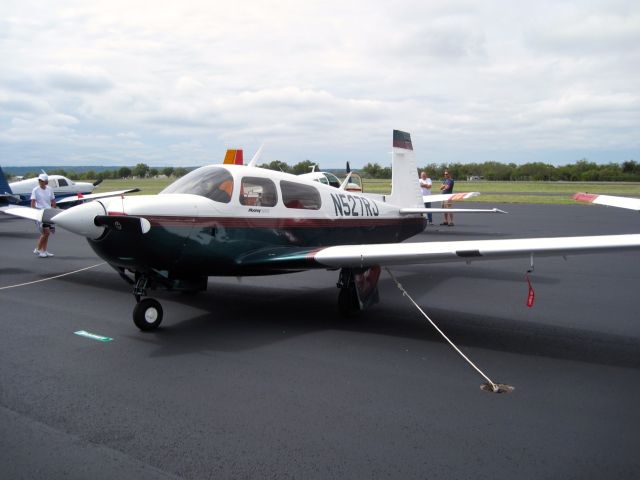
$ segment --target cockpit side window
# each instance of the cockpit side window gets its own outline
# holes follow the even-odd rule
[[[299,183],[282,180],[280,184],[282,192],[282,197],[284,205],[288,208],[305,209],[318,210],[321,206],[321,197],[318,191],[315,187]]]
[[[340,180],[333,174],[328,172],[324,172],[324,175],[327,180],[327,183],[332,186],[336,188],[340,188],[341,184]]]
[[[276,205],[278,198],[276,187],[273,181],[267,178],[255,177],[243,177],[240,190],[240,202],[242,205],[271,207]]]
[[[229,203],[232,195],[234,184],[233,178],[229,171],[220,167],[202,167],[187,174],[163,190],[160,194],[173,193],[183,193],[200,195],[222,203]]]
[[[60,187],[64,187],[68,186],[66,179],[60,178],[62,179],[58,179],[58,186]]]

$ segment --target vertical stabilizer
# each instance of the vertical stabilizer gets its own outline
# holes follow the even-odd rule
[[[0,194],[12,194],[12,191],[7,181],[3,171],[1,167],[0,168]]]
[[[392,167],[392,187],[391,194],[385,199],[388,203],[405,208],[416,207],[423,207],[424,205],[418,179],[417,164],[412,145],[410,134],[397,130],[393,130]]]

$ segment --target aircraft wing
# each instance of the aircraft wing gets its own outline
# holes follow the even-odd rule
[[[531,256],[559,256],[600,252],[614,250],[640,250],[640,234],[622,235],[531,238],[514,239],[435,242],[414,242],[382,244],[347,245],[326,247],[293,249],[289,247],[277,247],[251,253],[238,262],[245,267],[270,268],[274,271],[291,271],[308,269],[314,267],[331,269],[344,268],[364,268],[374,266],[385,266],[408,265],[514,258],[527,258]]]
[[[588,253],[611,250],[640,250],[640,234],[627,234],[623,235],[515,239],[409,243],[353,245],[337,246],[322,248],[308,254],[315,262],[330,268],[348,267],[352,268],[367,267],[377,265],[382,266],[437,263],[448,262],[527,257],[533,254],[537,256],[556,256]]]
[[[11,205],[9,206],[0,207],[0,212],[7,214],[41,222],[50,222],[53,217],[63,210],[55,208],[41,209],[37,209],[29,207]]]
[[[116,191],[105,192],[93,194],[79,195],[75,195],[67,197],[58,201],[57,200],[57,204],[62,204],[76,202],[86,200],[94,200],[99,198],[103,198],[117,196],[140,191],[140,188],[135,188],[131,189]]]
[[[445,194],[427,195],[423,196],[423,202],[434,202],[453,201],[457,201],[466,200],[480,195],[480,192],[461,192],[459,193]]]
[[[603,195],[584,193],[580,192],[573,195],[572,198],[578,201],[622,208],[640,211],[640,199],[624,197]]]

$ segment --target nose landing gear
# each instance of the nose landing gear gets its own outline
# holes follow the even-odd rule
[[[142,275],[137,278],[133,291],[137,303],[133,310],[133,322],[141,331],[150,331],[154,330],[161,324],[163,317],[163,310],[160,302],[152,298],[147,298],[141,299],[142,296],[146,295],[146,291],[149,281],[148,277]]]
[[[163,317],[163,310],[160,302],[152,298],[144,298],[137,303],[133,311],[133,320],[135,325],[142,331],[151,331],[156,329],[162,321]]]

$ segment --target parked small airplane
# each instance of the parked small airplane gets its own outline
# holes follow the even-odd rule
[[[272,275],[314,269],[340,270],[338,304],[341,312],[349,316],[377,301],[380,266],[448,262],[465,262],[516,257],[563,255],[607,250],[640,249],[640,235],[625,235],[406,243],[398,243],[424,230],[427,212],[444,212],[442,208],[424,208],[417,178],[417,166],[410,135],[400,131],[393,132],[392,189],[389,195],[351,193],[293,175],[255,167],[256,155],[248,165],[228,164],[204,166],[177,180],[158,195],[125,197],[96,200],[62,211],[56,209],[38,210],[15,206],[2,209],[7,213],[53,223],[86,238],[93,250],[132,285],[136,304],[133,313],[134,324],[142,330],[154,330],[162,322],[163,312],[159,301],[145,296],[148,290],[158,287],[182,290],[206,290],[208,276]],[[429,201],[469,198],[471,194],[431,195]],[[497,209],[452,209],[447,212],[501,212]]]
[[[92,193],[96,186],[100,184],[103,180],[99,180],[93,183],[85,182],[75,182],[64,176],[60,175],[48,175],[48,185],[53,189],[57,204],[63,207],[68,207],[78,202],[139,191],[139,189],[130,189],[112,192],[106,192],[95,194]],[[0,201],[4,200],[7,203],[22,205],[30,205],[30,197],[34,188],[38,186],[38,179],[34,178],[8,183],[0,166]]]
[[[336,175],[330,172],[325,171],[315,170],[315,165],[312,172],[305,174],[298,175],[299,177],[311,180],[345,190],[351,192],[363,192],[361,177],[357,173],[350,171],[349,164],[347,161],[347,177],[341,182]]]

